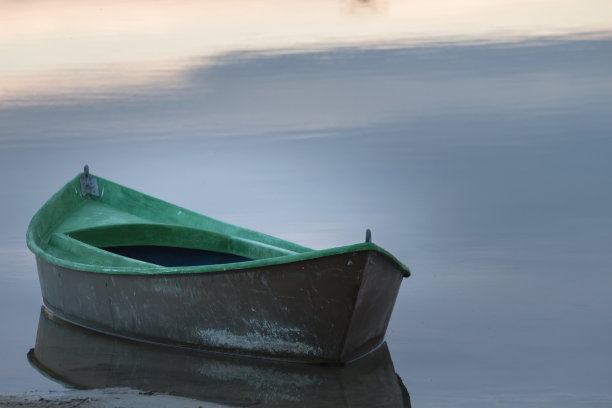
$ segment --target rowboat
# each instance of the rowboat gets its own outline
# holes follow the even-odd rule
[[[27,230],[27,245],[35,253],[44,309],[59,318],[92,330],[145,342],[314,363],[343,363],[356,359],[382,344],[402,279],[410,274],[409,269],[388,252],[371,242],[369,230],[365,242],[330,249],[316,250],[204,216],[93,175],[86,165],[84,170],[53,195],[33,217]]]
[[[99,333],[76,326],[56,318],[43,309],[40,315],[35,345],[28,353],[28,360],[33,367],[46,377],[68,387],[78,389],[129,388],[151,393],[169,394],[227,406],[249,406],[318,408],[363,407],[410,408],[410,397],[401,379],[396,373],[386,343],[360,359],[341,365],[296,364],[272,359],[264,359],[145,344]]]

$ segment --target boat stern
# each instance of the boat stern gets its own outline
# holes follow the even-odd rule
[[[382,344],[402,281],[408,274],[395,261],[385,254],[371,249],[368,253],[360,285],[342,348],[340,360],[346,362],[356,359]]]

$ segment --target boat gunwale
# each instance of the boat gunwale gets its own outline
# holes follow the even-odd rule
[[[156,265],[137,267],[116,267],[79,263],[65,260],[49,254],[37,246],[29,246],[34,254],[49,263],[62,267],[78,271],[97,273],[129,275],[147,275],[151,276],[166,275],[198,274],[220,272],[230,272],[292,263],[354,252],[375,251],[389,258],[401,271],[404,277],[410,277],[411,271],[387,251],[372,243],[359,243],[350,245],[320,250],[314,250],[310,252],[292,255],[287,255],[250,261],[222,264],[174,267],[165,267]]]

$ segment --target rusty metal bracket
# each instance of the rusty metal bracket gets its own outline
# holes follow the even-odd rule
[[[98,185],[97,178],[89,174],[89,169],[88,165],[84,165],[84,173],[80,176],[81,192],[81,196],[91,195],[92,196],[98,197],[99,195]]]

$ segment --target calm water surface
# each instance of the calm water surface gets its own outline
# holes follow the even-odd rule
[[[207,215],[319,249],[363,241],[365,228],[373,229],[373,240],[411,267],[414,275],[403,282],[386,337],[391,359],[415,407],[568,406],[609,407],[612,403],[612,159],[612,13],[606,2],[451,2],[438,0],[425,7],[411,2],[318,1],[309,2],[162,2],[152,8],[147,2],[110,2],[103,8],[68,0],[52,7],[45,2],[0,3],[0,319],[0,392],[60,389],[61,385],[42,376],[29,363],[26,354],[35,345],[41,304],[34,257],[25,247],[25,231],[32,214],[87,162],[93,173]],[[235,375],[253,375],[260,387],[291,392],[267,371],[241,366]],[[319,400],[335,401],[325,390]]]

